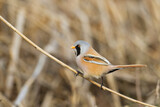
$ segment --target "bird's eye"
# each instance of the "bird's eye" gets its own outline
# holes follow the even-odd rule
[[[80,48],[80,45],[75,46],[79,48]]]

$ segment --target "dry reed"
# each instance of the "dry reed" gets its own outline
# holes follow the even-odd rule
[[[76,75],[78,72],[66,64],[56,58],[50,54],[45,51],[33,42],[20,32],[8,22],[1,16],[0,15],[0,19],[13,30],[18,34],[29,43],[38,50],[42,53],[44,54],[59,64],[75,73]],[[136,103],[151,107],[156,107],[156,106],[145,103],[131,98],[119,93],[108,88],[104,86],[102,86],[102,89],[105,90],[109,91],[126,99]],[[24,92],[22,89],[22,94],[26,93],[24,94],[26,94],[28,90],[28,86],[29,88],[32,83],[33,83],[34,79],[38,76],[39,72],[38,75],[37,72],[35,72],[37,75],[33,74],[33,77],[35,78],[29,78],[27,82],[26,83],[25,87],[24,88]],[[101,84],[99,84],[94,81],[87,78],[84,78],[93,84],[100,88],[101,86]],[[16,102],[15,104],[19,106],[19,103]],[[79,75],[82,77],[83,77],[83,75]],[[25,97],[20,97],[23,98]]]
[[[160,54],[159,56],[160,50],[159,46],[160,40],[159,32],[160,24],[160,14],[158,10],[160,9],[159,0],[150,1],[148,0],[134,1],[122,0],[118,1],[102,0],[97,1],[95,0],[87,1],[75,0],[77,1],[69,0],[64,1],[60,0],[49,0],[45,1],[41,0],[26,0],[22,1],[18,0],[0,0],[0,15],[16,26],[20,20],[18,16],[23,9],[26,15],[22,15],[24,22],[19,25],[23,28],[22,32],[35,43],[44,49],[49,43],[52,37],[56,43],[52,46],[57,50],[50,53],[52,54],[65,63],[77,69],[73,53],[70,47],[76,40],[82,39],[91,43],[94,48],[114,64],[122,64],[141,63],[149,65],[147,69],[137,69],[121,71],[106,76],[105,86],[107,86],[128,96],[146,102],[146,103],[158,106],[160,105],[159,98],[159,81],[160,75],[158,71],[160,70],[159,64]],[[32,84],[21,104],[23,107],[48,106],[92,106],[103,107],[104,105],[109,107],[124,106],[135,107],[137,104],[124,99],[119,98],[103,91],[82,79],[78,77],[76,79],[74,74],[50,60],[46,59],[47,60],[44,65],[40,74],[36,78]],[[16,51],[20,54],[16,54],[19,60],[14,60],[15,72],[8,72],[9,68],[14,71],[12,67],[10,68],[11,63],[16,56],[10,56],[12,51],[10,51],[14,40],[13,32],[0,21],[0,91],[4,99],[8,99],[9,102],[14,103],[26,81],[31,77],[41,56],[39,52],[38,52],[24,41],[22,41]],[[11,89],[6,87],[9,76],[13,77],[13,81],[11,81]],[[3,106],[7,106],[3,102]]]

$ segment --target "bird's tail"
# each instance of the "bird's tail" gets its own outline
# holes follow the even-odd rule
[[[109,73],[111,73],[118,70],[128,68],[133,68],[138,67],[136,68],[141,67],[147,67],[147,65],[139,64],[133,64],[131,65],[113,65],[111,70],[108,72],[107,71],[107,75]]]

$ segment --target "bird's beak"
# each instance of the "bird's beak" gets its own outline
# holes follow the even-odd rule
[[[71,46],[72,49],[75,49],[75,46]]]

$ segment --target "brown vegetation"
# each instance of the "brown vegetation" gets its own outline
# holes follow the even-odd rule
[[[76,69],[78,69],[75,63],[75,59],[74,54],[70,48],[71,45],[77,40],[82,39],[91,43],[96,50],[114,64],[127,64],[140,63],[148,65],[148,68],[140,69],[132,69],[122,70],[106,76],[105,85],[116,91],[128,96],[150,104],[160,106],[159,90],[160,66],[159,68],[160,50],[159,46],[160,44],[160,35],[159,37],[160,29],[160,4],[158,0],[140,0],[142,1],[134,0],[92,0],[88,1],[84,0],[22,0],[24,1],[16,0],[0,0],[0,14],[17,28],[21,32],[46,51],[52,54],[62,61]],[[0,106],[5,107],[9,106],[8,102],[15,104],[19,104],[25,107],[63,107],[67,106],[80,107],[96,107],[120,107],[125,105],[131,107],[142,106],[125,99],[122,99],[115,95],[113,95],[106,91],[101,90],[87,81],[80,77],[76,77],[73,73],[55,62],[49,59],[26,42],[15,33],[0,20],[0,98],[7,99],[4,101],[0,99]],[[25,89],[22,93],[22,89],[29,85],[28,93]],[[21,95],[25,96],[23,100]],[[100,82],[98,79],[94,81]]]

